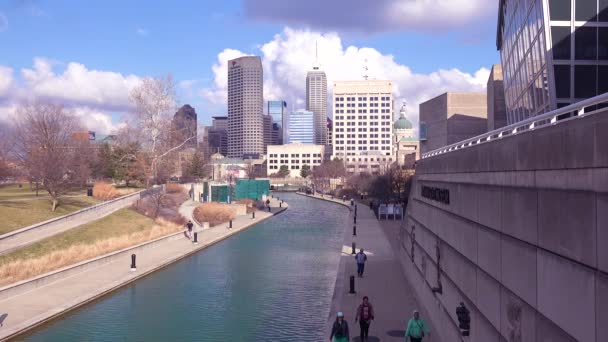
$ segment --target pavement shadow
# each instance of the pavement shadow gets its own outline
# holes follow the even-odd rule
[[[392,331],[388,331],[387,334],[388,335],[392,337],[405,337],[405,330],[390,330]]]
[[[380,340],[381,339],[375,336],[368,336],[368,339],[367,337],[366,342],[379,342]],[[359,336],[352,338],[352,341],[355,342],[360,342],[362,341]]]
[[[3,323],[6,318],[7,318],[8,314],[7,313],[3,313],[5,314],[0,315],[0,326],[3,326]]]

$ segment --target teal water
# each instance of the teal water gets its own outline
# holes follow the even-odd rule
[[[262,341],[321,341],[327,339],[323,331],[331,302],[342,240],[342,230],[349,211],[338,205],[293,194],[281,193],[280,197],[289,203],[290,209],[277,216],[119,290],[37,329],[18,340],[35,341]]]

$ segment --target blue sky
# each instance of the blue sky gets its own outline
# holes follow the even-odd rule
[[[295,74],[280,71],[291,68],[300,68],[305,72],[314,57],[314,41],[322,41],[321,62],[328,66],[352,61],[352,77],[347,70],[334,73],[334,68],[326,68],[329,79],[360,77],[359,69],[367,59],[379,77],[390,77],[394,72],[400,85],[399,95],[413,105],[412,115],[416,114],[416,103],[432,94],[433,89],[479,90],[485,73],[479,71],[499,61],[495,46],[496,5],[493,0],[435,0],[334,0],[285,1],[278,0],[178,1],[96,1],[0,0],[0,68],[4,68],[4,91],[0,80],[0,116],[5,115],[25,96],[55,97],[101,116],[111,115],[111,124],[116,124],[129,108],[117,90],[124,86],[128,89],[132,82],[121,82],[120,77],[142,77],[172,74],[177,84],[180,103],[192,103],[203,121],[208,121],[210,116],[225,113],[225,107],[221,94],[224,89],[221,79],[222,58],[244,54],[263,55],[265,62],[265,93],[267,98],[281,96],[298,105],[302,97],[301,80],[290,77]],[[90,100],[84,96],[71,98],[69,93],[52,87],[70,89],[71,85],[81,90],[94,86],[94,93],[103,94]],[[407,84],[418,81],[429,83],[428,91],[414,95]],[[259,49],[266,44],[275,44],[289,51],[269,53]],[[83,66],[66,77],[64,73],[71,62]],[[24,76],[23,69],[34,70],[28,79]],[[109,127],[108,120],[91,126]],[[40,58],[39,69],[34,66],[34,58]],[[323,8],[324,16],[316,15]],[[345,13],[344,6],[353,7]],[[121,86],[112,86],[118,80]]]

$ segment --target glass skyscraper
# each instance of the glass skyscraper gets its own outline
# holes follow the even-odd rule
[[[293,143],[298,142],[304,144],[315,144],[315,137],[314,114],[313,112],[304,110],[293,112],[290,115],[286,137],[288,143]]]
[[[508,124],[511,124],[578,101],[608,92],[608,0],[500,0],[497,40],[497,47],[501,54]]]
[[[283,144],[283,127],[285,127],[285,122],[287,119],[287,105],[285,101],[280,100],[278,101],[267,101],[267,113],[272,117],[273,125],[273,138],[272,145],[279,145]]]

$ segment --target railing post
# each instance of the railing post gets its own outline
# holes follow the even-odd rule
[[[356,253],[356,243],[354,242],[353,241],[351,246],[352,248],[351,254],[355,255]]]
[[[233,222],[231,219],[229,222],[229,227],[227,228],[233,228]]]
[[[136,271],[136,254],[132,254],[131,257],[131,271]]]
[[[356,225],[354,225],[353,228],[353,236],[356,236],[357,235],[356,230]]]
[[[194,237],[193,242],[195,245],[198,244],[198,240],[197,237],[198,233],[196,232],[194,232]]]
[[[351,275],[350,278],[350,285],[349,294],[355,294],[355,277]]]

